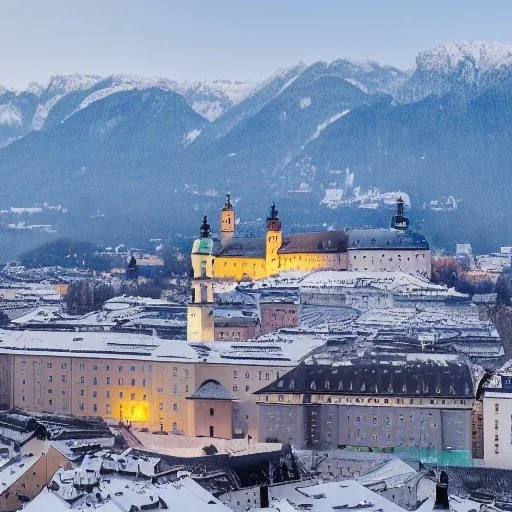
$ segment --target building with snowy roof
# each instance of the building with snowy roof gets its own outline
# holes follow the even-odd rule
[[[325,351],[320,361],[313,355],[280,378],[255,393],[259,396],[259,435],[261,439],[271,438],[290,443],[299,448],[327,449],[337,448],[376,451],[382,450],[416,459],[453,459],[457,464],[466,465],[471,463],[472,443],[472,411],[474,391],[472,374],[466,360],[459,356],[432,354],[381,355],[364,358],[347,358],[345,354]]]
[[[248,435],[257,438],[257,399],[253,392],[293,368],[301,358],[325,340],[319,338],[303,337],[295,343],[270,341],[206,343],[161,339],[155,336],[106,332],[0,331],[0,404],[39,413],[68,414],[80,417],[98,416],[112,422],[132,423],[134,427],[171,431],[194,435],[195,430],[192,412],[193,401],[188,400],[206,380],[212,379],[224,386],[233,397],[233,423],[226,417],[229,435]],[[206,423],[207,428],[218,424]],[[221,431],[217,426],[215,435]]]

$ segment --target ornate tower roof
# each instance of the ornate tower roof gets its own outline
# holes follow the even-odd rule
[[[234,210],[233,209],[231,201],[231,195],[229,191],[226,194],[226,199],[223,209],[222,207],[222,211],[230,210]]]
[[[270,214],[268,218],[267,216],[267,230],[270,231],[281,231],[281,223],[278,217],[278,211],[274,202],[273,202],[270,209]]]
[[[203,218],[203,221],[200,230],[200,238],[210,238],[210,233],[211,231],[210,226],[207,221],[207,217],[206,214]]]
[[[409,219],[404,216],[404,205],[405,203],[401,196],[397,200],[397,214],[392,217],[391,226],[392,228],[402,230],[407,230],[409,227]]]

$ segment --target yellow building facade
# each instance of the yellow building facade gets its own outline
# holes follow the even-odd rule
[[[220,217],[220,239],[212,242],[212,278],[219,279],[241,280],[245,278],[254,279],[262,279],[286,270],[347,270],[347,256],[348,237],[346,231],[335,231],[284,235],[275,204],[271,207],[269,216],[266,221],[266,232],[264,236],[254,237],[237,237],[235,231],[236,215],[228,192]],[[196,266],[193,262],[194,277],[198,276]],[[194,248],[201,243],[197,239]],[[191,256],[194,258],[195,248]]]

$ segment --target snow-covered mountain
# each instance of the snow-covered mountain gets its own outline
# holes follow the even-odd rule
[[[458,221],[434,231],[469,241],[476,230],[495,242],[512,236],[512,225],[499,226],[499,211],[508,208],[512,187],[510,178],[512,135],[512,47],[500,43],[478,42],[453,42],[419,53],[412,73],[373,62],[357,63],[344,59],[291,66],[255,83],[224,81],[179,82],[166,78],[148,78],[126,75],[99,76],[79,75],[53,77],[47,84],[32,84],[24,91],[0,90],[0,145],[7,146],[0,149],[0,208],[46,202],[64,205],[69,211],[65,235],[97,239],[115,232],[165,237],[176,227],[171,220],[179,215],[181,230],[195,229],[199,213],[215,213],[227,185],[236,193],[241,216],[265,214],[261,198],[276,199],[284,211],[320,224],[347,226],[356,222],[375,224],[373,205],[381,206],[398,191],[409,196],[413,209],[451,195],[459,206],[456,213],[443,216],[442,221]],[[428,207],[419,214],[428,223]]]
[[[214,80],[178,82],[167,78],[157,78],[128,75],[113,75],[108,77],[75,74],[64,76],[52,76],[47,84],[31,83],[26,90],[20,91],[0,87],[0,147],[7,145],[30,132],[42,129],[52,111],[52,124],[62,122],[70,116],[99,100],[116,93],[133,90],[145,90],[153,88],[180,94],[195,111],[210,121],[214,120],[231,108],[239,103],[251,92],[254,84],[242,81]]]
[[[493,87],[508,87],[512,85],[512,45],[497,42],[479,41],[464,41],[460,42],[449,42],[419,53],[416,59],[416,68],[410,79],[406,81],[397,93],[397,97],[403,102],[417,101],[431,95],[440,95],[452,92],[468,94],[474,94]]]

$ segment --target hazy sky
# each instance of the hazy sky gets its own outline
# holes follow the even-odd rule
[[[90,73],[102,75],[125,73],[185,79],[222,78],[253,80],[262,78],[275,70],[301,61],[330,60],[343,57],[359,60],[374,60],[406,69],[412,65],[417,52],[447,40],[485,39],[512,43],[512,2],[483,0],[350,0],[251,0],[166,0],[87,0],[5,0],[0,3],[0,84],[24,89],[30,81],[46,81],[51,74]]]

